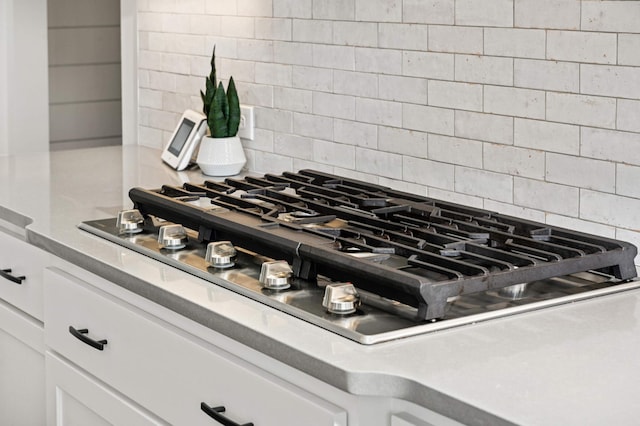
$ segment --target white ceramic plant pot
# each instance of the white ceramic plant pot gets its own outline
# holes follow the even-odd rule
[[[230,176],[238,174],[246,163],[246,159],[240,138],[237,136],[226,138],[212,138],[207,136],[202,138],[197,158],[197,164],[205,175],[214,176]]]

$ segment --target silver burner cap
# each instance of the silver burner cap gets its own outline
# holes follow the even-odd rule
[[[188,240],[187,237],[186,231],[182,225],[176,224],[171,225],[167,225],[160,227],[159,233],[158,240],[159,245],[165,249],[176,250],[184,248]]]
[[[271,261],[262,263],[261,271],[259,280],[263,287],[268,289],[281,290],[289,288],[291,284],[291,277],[293,276],[293,272],[289,264],[283,260],[278,261]]]
[[[210,266],[217,268],[229,268],[235,266],[234,259],[237,253],[236,250],[230,241],[221,241],[217,242],[212,242],[207,245],[205,260]]]
[[[322,305],[331,313],[344,315],[354,313],[360,304],[360,297],[355,287],[350,283],[335,283],[326,286]]]
[[[120,233],[127,233],[132,234],[141,232],[143,228],[144,219],[141,213],[136,209],[129,210],[125,210],[118,212],[116,225]]]

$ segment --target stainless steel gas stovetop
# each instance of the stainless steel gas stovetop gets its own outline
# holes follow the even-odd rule
[[[304,169],[299,172],[194,184],[150,190],[134,188],[129,192],[135,208],[120,213],[117,218],[84,222],[79,227],[99,236],[363,344],[370,344],[598,296],[637,287],[635,263],[636,248],[627,243],[432,199],[342,177]]]

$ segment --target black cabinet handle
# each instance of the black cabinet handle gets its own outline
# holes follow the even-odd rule
[[[84,343],[98,350],[102,351],[107,343],[107,339],[99,340],[95,340],[87,336],[88,332],[88,329],[77,329],[72,326],[69,326],[69,332],[75,337]]]
[[[225,412],[225,406],[211,407],[202,401],[201,406],[201,410],[203,411],[212,418],[221,424],[225,426],[254,426],[254,423],[246,423],[241,425],[229,419],[220,413]]]
[[[24,276],[15,276],[11,274],[12,270],[10,269],[3,269],[1,270],[0,271],[0,275],[4,278],[17,284],[22,284],[22,282],[27,278]]]

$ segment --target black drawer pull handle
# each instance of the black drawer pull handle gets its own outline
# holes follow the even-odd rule
[[[69,326],[69,332],[75,337],[84,343],[98,350],[102,351],[107,343],[107,339],[99,340],[95,340],[87,336],[88,332],[88,329],[77,329],[72,326]]]
[[[12,270],[10,269],[3,269],[1,270],[0,271],[0,275],[4,278],[17,284],[22,284],[22,282],[27,278],[24,276],[15,276],[11,274]]]
[[[229,419],[220,413],[225,412],[225,406],[211,407],[202,401],[201,406],[201,410],[203,411],[212,418],[221,424],[225,426],[254,426],[254,423],[246,423],[241,425]]]

